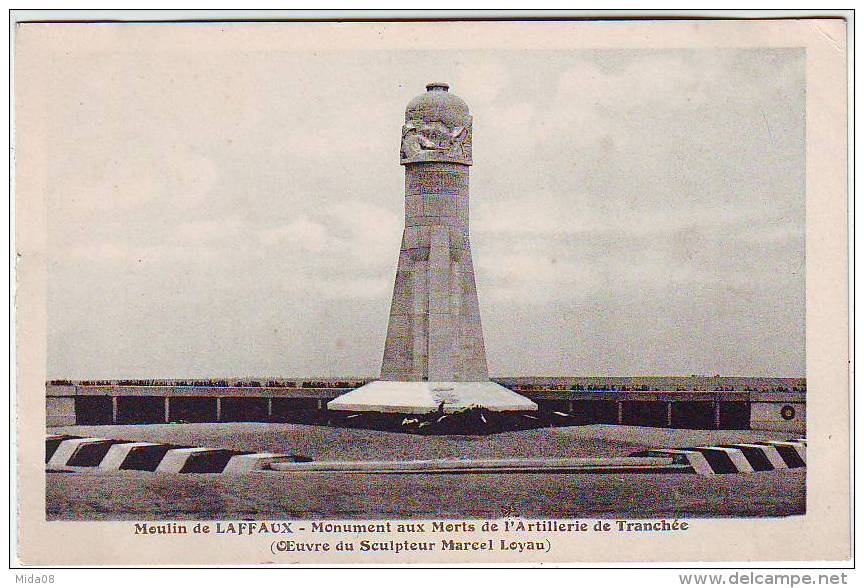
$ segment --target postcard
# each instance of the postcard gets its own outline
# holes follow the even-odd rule
[[[13,35],[18,557],[24,565],[542,564],[842,560],[851,558],[847,188],[847,30],[843,18],[782,19],[301,22],[17,22]]]

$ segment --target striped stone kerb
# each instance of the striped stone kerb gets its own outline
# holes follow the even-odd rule
[[[675,457],[681,462],[689,463],[697,474],[705,475],[758,472],[802,468],[806,467],[806,439],[794,439],[792,440],[710,445],[695,447],[651,449],[630,454],[635,456],[668,455]]]
[[[126,470],[167,473],[214,473],[237,474],[268,469],[273,462],[280,461],[310,462],[310,458],[288,454],[265,452],[245,452],[217,448],[180,446],[171,444],[64,435],[47,435],[46,440],[46,470],[61,470],[74,467],[91,468],[101,471],[115,471]]]
[[[174,474],[203,473],[239,474],[269,469],[284,470],[296,469],[288,464],[312,462],[309,457],[267,452],[256,453],[204,447],[191,447],[157,443],[64,435],[47,435],[46,440],[46,469],[53,470],[76,467],[93,468],[103,471],[133,470]],[[685,473],[689,471],[703,475],[758,472],[806,467],[806,439],[795,438],[790,440],[710,445],[694,447],[652,449],[633,453],[630,457],[660,457],[671,458],[669,472]],[[549,464],[541,466],[533,465],[546,472],[553,465],[557,465],[560,470],[572,469],[575,465]],[[326,467],[327,464],[312,465],[298,468]],[[502,464],[495,464],[491,469],[500,470]],[[510,468],[520,469],[514,464],[503,464]],[[679,466],[689,466],[688,471]],[[583,468],[590,464],[578,464]]]

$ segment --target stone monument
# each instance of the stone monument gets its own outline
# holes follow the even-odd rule
[[[411,100],[406,109],[400,157],[405,170],[405,223],[392,301],[380,379],[328,402],[328,409],[340,411],[422,414],[433,412],[451,413],[474,407],[492,411],[533,411],[538,408],[532,401],[489,380],[469,236],[469,168],[472,164],[472,117],[465,102],[450,92],[446,83],[429,83],[426,92]]]

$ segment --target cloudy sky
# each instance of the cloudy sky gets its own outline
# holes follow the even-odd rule
[[[694,50],[417,51],[257,50],[217,38],[175,50],[155,44],[95,50],[82,41],[44,65],[44,88],[54,96],[46,113],[52,162],[47,181],[49,264],[49,378],[378,375],[403,222],[403,170],[397,162],[404,105],[430,81],[447,81],[474,113],[474,165],[471,170],[471,237],[490,372],[494,375],[578,375],[703,374],[800,376],[804,374],[804,53],[796,49]]]

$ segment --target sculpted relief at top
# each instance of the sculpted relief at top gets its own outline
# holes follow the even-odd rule
[[[427,121],[418,119],[408,120],[402,128],[401,163],[410,163],[426,161],[456,162],[470,165],[472,157],[471,148],[471,122],[470,117],[466,124],[452,127],[441,121]]]
[[[404,125],[402,129],[401,156],[401,164],[422,162],[452,162],[471,165],[472,118],[468,107],[462,99],[448,92],[449,86],[444,83],[436,82],[427,84],[427,92],[416,97],[410,101],[406,109]]]

